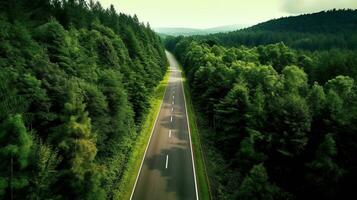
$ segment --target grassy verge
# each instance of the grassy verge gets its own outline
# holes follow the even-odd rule
[[[185,94],[187,110],[188,114],[191,135],[192,145],[195,161],[195,167],[197,183],[198,191],[200,200],[207,200],[211,199],[209,184],[209,180],[207,176],[206,167],[201,145],[199,132],[198,130],[194,108],[192,102],[189,85],[184,74],[185,73],[182,73],[183,79],[183,85]]]
[[[140,167],[143,156],[151,134],[157,116],[160,110],[161,103],[167,86],[170,72],[168,70],[162,81],[160,83],[155,90],[154,95],[150,101],[150,108],[148,113],[144,120],[140,130],[141,130],[139,134],[135,145],[134,145],[132,153],[128,162],[127,167],[123,175],[123,177],[119,184],[118,189],[118,193],[117,191],[113,199],[123,200],[130,199],[131,193],[135,183]]]

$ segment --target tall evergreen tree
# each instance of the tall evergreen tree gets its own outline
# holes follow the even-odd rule
[[[0,187],[0,193],[2,198],[9,199],[21,198],[21,191],[26,191],[25,189],[29,184],[30,177],[28,172],[26,168],[31,161],[30,159],[31,147],[33,144],[32,135],[27,131],[21,116],[19,113],[15,115],[11,115],[0,124],[0,155],[2,159],[0,166]]]

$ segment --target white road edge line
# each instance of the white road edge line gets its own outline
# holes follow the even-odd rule
[[[171,138],[171,132],[172,132],[170,128],[169,133],[169,138]]]
[[[165,167],[167,170],[168,166],[168,155],[166,155],[166,163]]]
[[[133,195],[135,191],[136,186],[141,172],[144,161],[149,145],[151,141],[152,136],[156,126],[159,115],[163,107],[162,107],[164,100],[164,98],[166,94],[169,87],[167,86],[166,86],[164,94],[163,94],[159,112],[157,114],[154,124],[153,128],[152,128],[148,143],[147,144],[143,157],[141,163],[139,170],[137,174],[136,180],[133,188],[132,191],[130,198],[130,200],[132,200]],[[169,75],[171,78],[171,72],[170,68],[171,68],[170,66],[169,69],[168,68],[170,74]],[[170,78],[168,81],[168,85],[169,83]]]
[[[187,109],[187,107],[185,95],[185,91],[183,85],[182,73],[180,69],[181,81],[181,85],[183,93],[184,100],[185,106],[186,117],[188,129],[190,144],[191,154],[194,177],[195,186],[196,198],[198,200],[199,200],[197,184],[196,178],[195,165],[193,153],[193,151],[191,139],[191,135],[189,121]]]

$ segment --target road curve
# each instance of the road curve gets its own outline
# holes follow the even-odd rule
[[[195,176],[190,133],[188,127],[187,114],[182,83],[182,75],[177,61],[171,53],[166,52],[170,65],[170,78],[165,93],[162,105],[150,139],[138,177],[132,192],[131,199],[136,200],[198,200],[196,179]]]

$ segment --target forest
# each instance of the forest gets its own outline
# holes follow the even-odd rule
[[[334,41],[335,48],[318,50],[302,49],[290,44],[295,44],[294,35],[290,38],[292,43],[280,39],[265,42],[254,37],[250,39],[250,43],[225,43],[222,38],[233,41],[245,38],[237,35],[246,33],[239,32],[202,36],[166,38],[166,47],[175,54],[182,65],[188,80],[194,101],[202,143],[207,164],[207,172],[213,199],[340,199],[349,199],[355,192],[354,181],[357,177],[357,134],[357,86],[355,81],[357,77],[356,43],[350,48],[342,46],[338,41]],[[275,26],[282,27],[286,24],[294,25],[295,21],[310,23],[304,20],[304,16],[280,19]],[[312,15],[317,16],[328,14],[336,15],[353,13],[355,26],[356,24],[356,11],[331,11]],[[333,41],[336,36],[322,31],[323,36]],[[255,31],[264,38],[270,38],[265,32]],[[344,25],[331,23],[330,31],[336,25],[344,27]],[[339,32],[352,31],[347,28],[338,30]],[[281,34],[290,34],[282,29]],[[312,39],[310,46],[316,46]],[[211,40],[215,36],[219,40]],[[279,38],[280,34],[274,35]],[[318,17],[314,20],[319,21]]]
[[[0,199],[111,199],[119,190],[118,186],[132,149],[140,130],[140,126],[147,110],[150,97],[153,90],[165,74],[167,67],[166,57],[160,38],[151,30],[150,25],[139,22],[137,15],[131,16],[116,12],[113,6],[107,9],[103,8],[99,2],[82,0],[17,0],[0,2],[0,176]]]
[[[329,50],[337,48],[352,50],[357,50],[357,10],[347,9],[339,10],[335,10],[322,11],[318,13],[307,14],[291,17],[285,17],[264,22],[245,29],[224,33],[212,34],[208,36],[196,36],[196,40],[207,40],[213,43],[231,47],[239,47],[240,45],[251,46],[266,45],[281,42],[294,49],[311,50]]]

